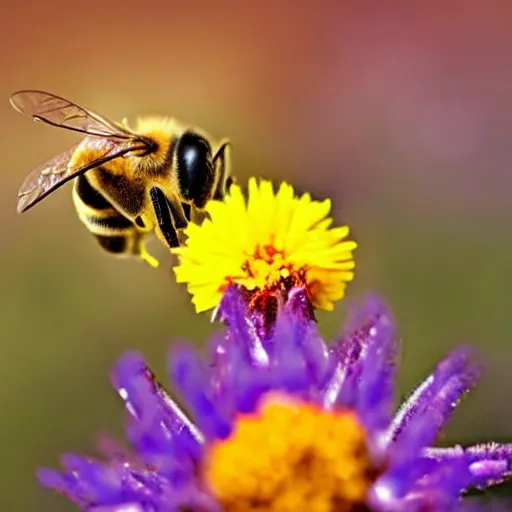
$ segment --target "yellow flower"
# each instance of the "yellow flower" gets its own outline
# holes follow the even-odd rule
[[[332,310],[335,302],[344,296],[346,283],[353,279],[354,260],[352,252],[356,247],[356,242],[345,240],[349,232],[348,226],[331,228],[332,219],[328,217],[331,206],[330,200],[314,201],[308,193],[296,198],[292,185],[282,182],[276,194],[270,181],[251,178],[248,185],[248,198],[246,202],[239,185],[232,185],[228,194],[223,201],[210,201],[205,208],[209,216],[200,226],[191,222],[184,231],[187,238],[186,244],[171,251],[179,257],[179,265],[174,268],[178,282],[187,283],[198,313],[218,306],[226,287],[234,283],[241,285],[256,299],[276,294],[284,288],[289,289],[293,286],[305,287],[310,303],[317,308]]]

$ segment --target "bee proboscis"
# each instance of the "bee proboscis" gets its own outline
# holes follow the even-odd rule
[[[210,199],[222,199],[232,180],[230,175],[229,140],[216,142],[202,130],[167,117],[144,117],[139,119],[136,130],[131,130],[125,122],[117,123],[53,94],[35,90],[23,90],[12,94],[10,100],[14,108],[21,113],[50,125],[85,134],[79,143],[35,168],[27,177],[19,189],[17,207],[19,213],[25,212],[69,180],[74,180],[73,201],[79,218],[106,251],[120,255],[132,255],[143,259],[155,267],[159,262],[145,249],[145,237],[152,232],[170,248],[180,244],[179,233],[190,221],[192,212],[201,212]]]

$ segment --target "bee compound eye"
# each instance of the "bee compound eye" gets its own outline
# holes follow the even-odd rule
[[[213,174],[211,162],[211,148],[209,143],[202,137],[193,133],[185,133],[181,138],[178,144],[177,153],[177,162],[178,178],[182,194],[186,199],[191,200],[202,197],[212,185],[213,181]]]

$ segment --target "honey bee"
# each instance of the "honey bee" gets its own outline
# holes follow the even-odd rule
[[[222,199],[233,180],[230,175],[229,140],[216,142],[202,130],[165,117],[148,117],[139,119],[137,129],[132,131],[126,121],[117,123],[55,95],[37,90],[22,90],[11,95],[10,102],[18,112],[50,125],[86,134],[79,143],[35,168],[28,176],[20,187],[17,200],[17,212],[25,212],[69,180],[74,180],[73,201],[79,218],[96,239],[101,247],[112,254],[136,256],[156,268],[158,262],[145,248],[146,235],[153,233],[170,248],[180,245],[179,231],[187,226],[192,214],[200,213],[210,199]]]

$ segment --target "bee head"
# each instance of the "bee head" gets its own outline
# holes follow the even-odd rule
[[[185,200],[193,202],[196,207],[203,208],[209,198],[215,180],[212,159],[212,153],[211,146],[205,138],[198,134],[191,132],[185,132],[180,138],[177,145],[176,152],[178,179],[181,193]]]

